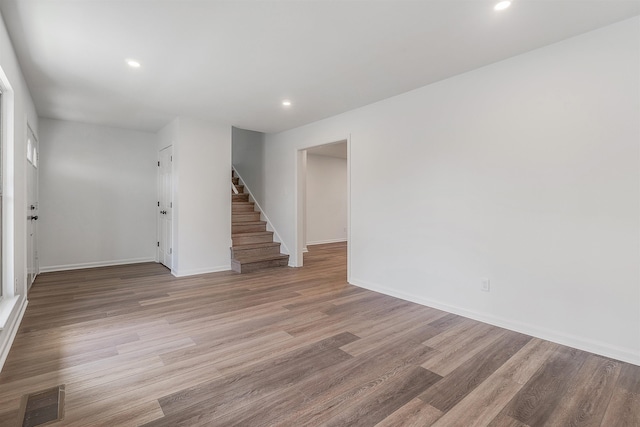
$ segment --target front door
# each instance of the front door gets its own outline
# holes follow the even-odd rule
[[[26,172],[27,178],[27,283],[30,288],[39,271],[37,247],[37,231],[38,209],[38,142],[30,128],[28,128],[27,149],[26,158],[27,156],[27,168]]]
[[[172,173],[172,145],[160,151],[159,156],[159,185],[158,222],[159,226],[158,235],[158,256],[159,262],[172,269]]]

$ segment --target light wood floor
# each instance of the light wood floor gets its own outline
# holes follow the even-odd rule
[[[351,286],[346,283],[345,244],[313,246],[302,269],[276,269],[248,274],[220,273],[177,279],[156,263],[40,275],[32,289],[28,309],[0,378],[0,426],[15,426],[21,395],[61,384],[66,384],[66,419],[54,425],[73,426],[268,426],[502,426],[640,426],[640,367],[583,352]]]

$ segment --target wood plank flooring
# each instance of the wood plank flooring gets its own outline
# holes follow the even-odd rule
[[[42,274],[30,292],[28,309],[0,378],[0,426],[16,426],[21,396],[65,383],[66,389],[65,418],[57,426],[434,426],[438,427],[499,426],[640,426],[640,368],[348,285],[346,280],[346,245],[332,244],[311,247],[302,269],[275,269],[240,275],[229,272],[175,279],[164,267],[154,263]]]

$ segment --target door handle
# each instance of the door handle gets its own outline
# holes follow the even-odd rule
[[[35,216],[29,216],[28,219],[31,220],[38,220],[38,216],[37,215]]]

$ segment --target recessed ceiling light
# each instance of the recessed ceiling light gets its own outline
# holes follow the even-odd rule
[[[141,64],[137,61],[132,59],[127,59],[126,62],[131,68],[140,68]]]
[[[291,102],[292,101],[287,100],[283,100],[282,103],[283,106],[288,107],[292,105]]]
[[[507,8],[511,5],[511,1],[507,0],[503,1],[501,1],[494,6],[494,10],[498,11],[503,10]]]

